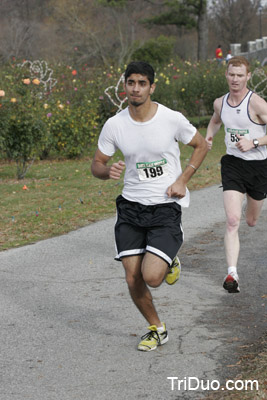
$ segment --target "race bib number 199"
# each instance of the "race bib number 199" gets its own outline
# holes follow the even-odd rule
[[[144,180],[154,180],[163,176],[169,175],[168,174],[168,167],[166,158],[161,160],[152,162],[144,162],[136,163],[136,166],[139,177],[139,180],[143,181]]]
[[[227,128],[227,138],[228,146],[231,147],[236,147],[236,144],[239,140],[236,135],[237,134],[244,137],[249,140],[250,138],[248,129],[235,129]]]

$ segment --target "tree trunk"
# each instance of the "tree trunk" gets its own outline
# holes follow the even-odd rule
[[[208,27],[207,8],[206,1],[204,0],[201,2],[202,4],[201,10],[198,17],[198,60],[199,60],[203,61],[207,59],[208,49]]]

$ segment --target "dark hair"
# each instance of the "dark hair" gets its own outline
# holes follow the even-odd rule
[[[124,75],[125,77],[125,81],[127,81],[128,77],[132,74],[139,74],[147,77],[151,86],[154,82],[154,77],[155,73],[153,67],[149,64],[145,62],[141,61],[137,61],[129,63],[127,67]]]

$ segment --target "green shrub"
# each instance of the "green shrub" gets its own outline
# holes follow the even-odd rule
[[[92,75],[92,71],[83,70],[79,72],[68,66],[57,65],[53,67],[53,75],[57,82],[53,87],[44,86],[39,74],[44,75],[44,71],[36,71],[36,76],[32,75],[32,71],[26,65],[22,67],[16,63],[0,68],[1,91],[6,93],[1,98],[0,117],[1,121],[0,148],[2,156],[9,158],[24,166],[29,163],[35,158],[60,157],[77,157],[88,153],[90,145],[95,144],[99,131],[99,115],[98,110],[100,101],[97,95],[99,84],[95,85],[95,81]],[[37,65],[46,70],[42,62]]]
[[[31,80],[23,76],[23,72],[19,69],[14,69],[13,75],[6,75],[6,79],[8,83],[6,90],[11,96],[2,95],[0,111],[0,127],[1,135],[0,150],[5,153],[9,159],[16,161],[17,167],[17,175],[18,179],[23,179],[30,164],[37,157],[42,145],[42,140],[45,134],[46,127],[42,119],[42,102],[39,95],[39,80]]]
[[[60,64],[54,65],[50,68],[43,62],[25,63],[24,68],[15,60],[12,64],[0,66],[0,156],[16,160],[18,167],[18,177],[25,175],[27,168],[35,158],[62,157],[67,158],[80,157],[94,152],[100,130],[107,119],[126,106],[122,74],[126,66],[119,68],[111,66],[107,69],[99,68],[88,68],[87,64],[78,69]],[[143,47],[142,57],[155,66],[156,74],[156,88],[152,99],[183,113],[198,127],[206,126],[213,111],[214,99],[229,91],[225,77],[225,68],[220,67],[213,61],[194,63],[177,59],[165,64],[159,64],[168,57],[168,50],[171,45],[171,40],[161,37],[156,40],[151,41]],[[259,84],[266,74],[266,68],[261,70],[251,81],[252,86],[264,89],[264,83]],[[44,85],[47,75],[51,78],[53,85]],[[29,65],[35,66],[30,70]]]
[[[161,36],[147,40],[144,44],[135,51],[132,56],[132,59],[136,60],[145,61],[153,65],[161,64],[168,62],[173,52],[175,42],[175,38],[171,37],[167,37],[162,35]]]
[[[213,113],[213,103],[216,98],[228,91],[223,68],[218,68],[217,64],[210,61],[203,63],[192,63],[188,61],[177,60],[170,63],[157,71],[156,78],[157,87],[154,93],[153,98],[171,108],[183,112],[187,117],[209,115]]]

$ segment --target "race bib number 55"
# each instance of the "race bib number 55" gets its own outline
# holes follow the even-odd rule
[[[167,161],[166,159],[162,159],[162,160],[150,162],[144,162],[136,163],[137,173],[138,171],[139,180],[143,181],[146,180],[153,180],[159,178],[163,176],[167,176],[168,174],[168,168]]]
[[[239,140],[236,135],[244,136],[245,138],[249,140],[250,138],[248,129],[235,129],[227,128],[227,138],[228,146],[231,147],[236,147],[236,144]]]

